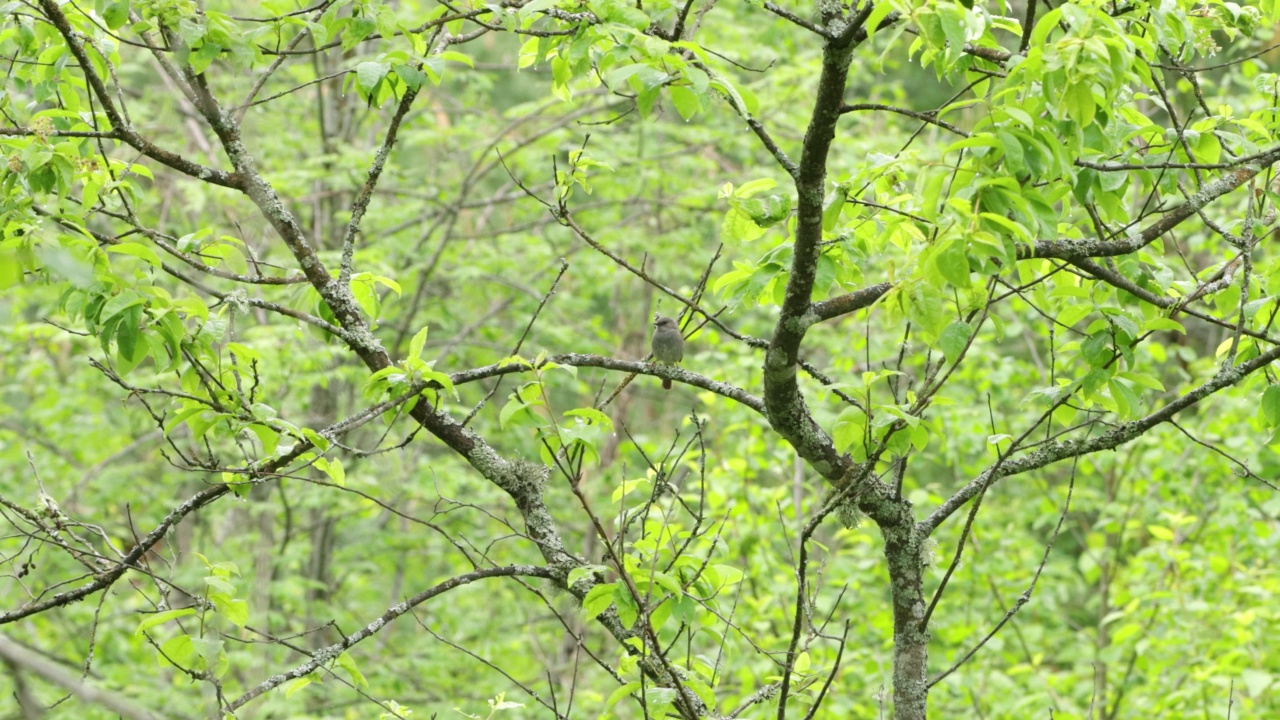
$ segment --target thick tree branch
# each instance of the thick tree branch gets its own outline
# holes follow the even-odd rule
[[[1208,314],[1197,311],[1187,307],[1191,301],[1219,292],[1230,286],[1233,278],[1224,273],[1202,285],[1186,297],[1176,298],[1158,295],[1136,284],[1119,273],[1088,260],[1080,260],[1070,263],[1094,277],[1157,307],[1174,310],[1171,317],[1180,312],[1212,324],[1276,345],[1280,345],[1280,339],[1268,335],[1248,328],[1241,324],[1228,322]]]
[[[885,294],[893,287],[891,283],[881,283],[813,304],[812,311],[819,320],[825,320],[850,313],[868,307]]]
[[[771,425],[824,477],[833,481],[842,478],[854,466],[850,457],[837,452],[829,436],[813,419],[800,392],[797,375],[799,352],[806,330],[817,319],[811,308],[811,298],[822,241],[822,216],[827,160],[840,114],[854,42],[839,44],[829,41],[824,48],[822,66],[814,107],[804,143],[795,183],[797,194],[797,216],[793,258],[783,303],[764,364],[765,401]]]
[[[1185,203],[1172,209],[1141,232],[1124,239],[1115,240],[1095,239],[1066,239],[1040,240],[1030,245],[1018,245],[1019,260],[1037,258],[1066,260],[1080,266],[1101,279],[1131,292],[1149,302],[1165,307],[1172,306],[1175,302],[1133,289],[1105,269],[1095,273],[1099,266],[1092,264],[1085,266],[1079,263],[1092,258],[1126,255],[1142,249],[1200,211],[1212,201],[1238,188],[1261,173],[1264,168],[1280,160],[1280,146],[1242,160],[1234,165],[1237,169],[1207,184]],[[890,285],[884,283],[812,304],[812,322],[828,320],[868,306],[890,289]],[[1193,312],[1188,313],[1211,322],[1222,322]],[[1246,334],[1266,338],[1245,329]]]
[[[763,2],[763,7],[770,12],[788,21],[797,26],[805,29],[827,40],[833,39],[833,35],[825,28],[794,13],[770,1]]]
[[[95,575],[92,581],[79,588],[52,596],[45,600],[31,603],[16,610],[0,614],[0,625],[16,621],[56,607],[70,604],[111,586],[129,569],[137,566],[138,561],[148,552],[179,522],[188,515],[208,505],[230,492],[232,485],[223,483],[204,489],[173,510],[152,530],[136,542],[135,546],[110,569]],[[413,397],[415,392],[405,394],[365,409],[319,431],[319,435],[331,440],[335,440]],[[315,447],[310,441],[300,440],[289,452],[245,471],[250,483],[254,478],[270,477]]]

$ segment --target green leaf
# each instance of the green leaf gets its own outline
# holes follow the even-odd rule
[[[1280,426],[1280,385],[1273,384],[1268,386],[1263,394],[1260,405],[1260,412],[1267,425],[1272,428]]]
[[[239,599],[234,599],[224,605],[219,603],[218,612],[229,621],[242,628],[247,624],[249,613],[246,601]]]
[[[613,588],[613,602],[617,612],[619,620],[623,626],[629,628],[635,623],[639,616],[639,607],[627,587],[621,583],[614,583]]]
[[[1132,371],[1124,371],[1116,374],[1116,377],[1123,378],[1143,387],[1154,390],[1161,391],[1165,390],[1163,384],[1156,378],[1149,374]]]
[[[428,336],[429,326],[425,326],[416,333],[410,342],[409,349],[409,359],[420,359],[422,350],[425,348],[425,342]]]
[[[300,678],[295,679],[288,684],[285,689],[285,698],[288,699],[298,692],[314,682],[312,675],[307,675]]]
[[[321,452],[327,452],[332,443],[329,439],[308,428],[303,428],[301,431],[305,439]]]
[[[616,585],[612,583],[602,583],[593,587],[583,599],[583,611],[587,620],[593,619],[606,610],[612,605]]]
[[[567,577],[566,584],[571,587],[584,578],[591,577],[598,573],[602,573],[608,569],[603,566],[597,565],[585,565],[587,566],[578,567],[571,570]]]
[[[956,321],[947,326],[940,335],[939,343],[947,360],[953,363],[957,360],[968,342],[972,332],[972,327],[965,321]]]
[[[617,488],[612,493],[612,500],[615,504],[622,498],[638,490],[648,490],[652,484],[648,477],[625,481]]]
[[[126,0],[114,2],[104,10],[102,16],[104,21],[109,29],[115,30],[123,26],[129,19],[130,3]]]
[[[1087,399],[1092,399],[1098,390],[1105,385],[1109,381],[1111,376],[1108,370],[1101,368],[1092,368],[1085,376],[1082,380],[1082,388],[1083,396]]]
[[[743,198],[748,198],[760,193],[771,189],[777,186],[777,182],[771,178],[759,178],[745,183],[740,186],[733,192],[733,196]]]
[[[682,86],[672,86],[669,90],[673,104],[683,119],[687,121],[694,117],[700,109],[700,101],[699,96],[689,89]]]
[[[762,227],[755,222],[748,213],[734,206],[727,211],[721,226],[721,237],[726,243],[733,244],[740,242],[749,242],[757,239],[765,233],[767,229]]]
[[[107,251],[109,253],[127,255],[139,258],[145,261],[153,267],[157,268],[161,267],[162,262],[156,252],[149,247],[140,243],[134,242],[127,242],[116,245],[108,246]]]
[[[1079,82],[1073,83],[1067,87],[1063,97],[1062,104],[1071,118],[1082,127],[1088,126],[1092,123],[1096,113],[1096,104],[1092,91],[1090,78]]]
[[[1078,322],[1091,313],[1094,309],[1092,305],[1088,303],[1072,303],[1066,307],[1058,314],[1057,321],[1062,324],[1068,327],[1074,326]]]
[[[140,635],[151,628],[167,622],[174,619],[194,615],[196,611],[192,608],[181,608],[172,610],[164,611],[148,615],[145,619],[140,622],[135,632],[136,635]]]
[[[866,425],[866,417],[861,410],[855,407],[845,408],[836,419],[833,429],[833,440],[838,451],[845,452],[855,445],[861,445],[865,439]]]
[[[970,287],[970,268],[965,249],[965,242],[961,239],[951,239],[934,259],[941,275],[955,287],[963,289]]]
[[[355,69],[358,87],[367,93],[373,89],[387,74],[390,70],[390,64],[381,62],[370,62],[366,61],[358,64]]]
[[[193,639],[188,635],[183,634],[170,639],[161,645],[162,653],[157,657],[161,666],[172,665],[182,668],[192,668],[192,664],[197,658],[198,654]]]
[[[846,202],[846,194],[844,190],[837,188],[830,198],[823,212],[823,227],[824,231],[832,231],[836,226]]]
[[[443,60],[457,62],[464,64],[470,67],[474,68],[474,61],[468,56],[460,52],[454,51],[442,51],[433,57]]]
[[[445,373],[432,370],[426,370],[421,373],[422,380],[436,383],[446,392],[452,395],[456,401],[460,399],[451,377]]]
[[[606,710],[610,709],[623,699],[633,693],[641,689],[642,685],[640,682],[629,682],[619,687],[610,694],[606,701],[604,708]]]
[[[191,54],[189,60],[192,70],[197,74],[203,74],[215,59],[217,59],[223,49],[220,45],[205,40],[198,49]]]
[[[341,487],[345,487],[345,470],[339,458],[332,458],[321,468],[332,480],[335,484]],[[317,466],[320,467],[321,463],[324,459],[322,457],[321,461],[317,461]]]
[[[409,87],[414,90],[418,90],[424,85],[428,78],[420,69],[411,65],[405,64],[394,65],[394,71],[398,77]]]
[[[807,651],[800,653],[796,658],[793,668],[794,672],[803,674],[809,670],[811,663],[810,657]]]
[[[1140,400],[1136,393],[1126,384],[1114,379],[1108,382],[1112,394],[1112,398],[1116,401],[1118,414],[1123,418],[1129,419],[1136,416],[1140,410]]]
[[[221,264],[229,271],[241,275],[247,274],[248,267],[245,257],[237,247],[229,243],[221,243],[201,250],[201,255],[208,259],[219,259],[222,263],[214,262],[209,264],[216,265]]]
[[[255,434],[258,438],[263,447],[264,454],[268,456],[274,456],[279,444],[280,433],[273,429],[265,425],[254,423],[247,426],[249,430]]]
[[[1096,333],[1081,343],[1081,352],[1086,361],[1094,367],[1101,367],[1107,364],[1112,358],[1112,353],[1110,349],[1110,336],[1106,333]]]
[[[585,419],[591,423],[600,426],[608,431],[612,431],[614,426],[611,418],[598,409],[586,407],[569,410],[563,414],[567,417],[580,417]]]
[[[364,675],[360,671],[356,660],[350,653],[344,652],[336,659],[336,665],[347,672],[351,681],[352,685],[359,688],[368,686],[368,682]]]

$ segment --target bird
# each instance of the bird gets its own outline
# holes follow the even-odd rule
[[[677,323],[674,319],[658,315],[655,320],[651,346],[653,357],[659,362],[665,364],[674,364],[680,362],[683,356],[684,339]],[[672,386],[671,378],[663,378],[663,388],[669,390]]]

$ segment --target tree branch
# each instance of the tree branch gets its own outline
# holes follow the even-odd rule
[[[1122,424],[1091,440],[1050,441],[1027,455],[1001,463],[993,472],[989,469],[969,482],[919,524],[921,531],[928,534],[988,486],[1003,478],[1041,468],[1059,461],[1104,450],[1110,450],[1138,438],[1157,425],[1170,420],[1177,414],[1220,390],[1236,385],[1251,374],[1280,358],[1280,347],[1276,347],[1240,365],[1222,367],[1213,378],[1156,411],[1138,420]]]
[[[235,174],[201,165],[155,145],[136,132],[131,124],[122,117],[113,102],[109,92],[102,80],[93,69],[93,65],[77,35],[55,0],[39,0],[42,11],[63,37],[85,76],[87,82],[101,103],[116,137],[145,155],[173,169],[212,184],[240,190],[242,178]]]
[[[306,676],[322,666],[335,660],[346,650],[380,631],[391,622],[422,603],[455,588],[480,580],[495,577],[527,576],[554,579],[555,575],[547,568],[528,565],[512,565],[503,567],[481,569],[452,578],[429,588],[392,607],[362,628],[346,636],[339,642],[312,652],[310,660],[288,671],[273,676],[242,695],[222,708],[222,712],[231,713],[254,699],[286,682]]]

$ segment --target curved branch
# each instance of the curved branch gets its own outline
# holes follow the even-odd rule
[[[1208,314],[1196,311],[1186,306],[1192,301],[1220,291],[1231,285],[1232,278],[1227,274],[1214,281],[1207,282],[1183,298],[1176,298],[1161,296],[1141,287],[1122,275],[1089,260],[1078,260],[1070,263],[1100,280],[1125,291],[1146,302],[1165,309],[1172,309],[1171,319],[1178,311],[1206,322],[1276,345],[1280,345],[1280,338],[1273,338],[1265,333],[1252,330],[1242,325],[1228,322]]]
[[[419,91],[412,87],[407,87],[394,114],[382,145],[378,150],[368,172],[367,179],[352,206],[352,214],[343,239],[339,283],[346,285],[352,275],[356,234],[359,228],[397,136],[401,124]]]
[[[827,29],[816,24],[770,1],[763,2],[763,7],[770,12],[788,21],[797,26],[805,29],[827,40],[831,40],[835,38]]]

